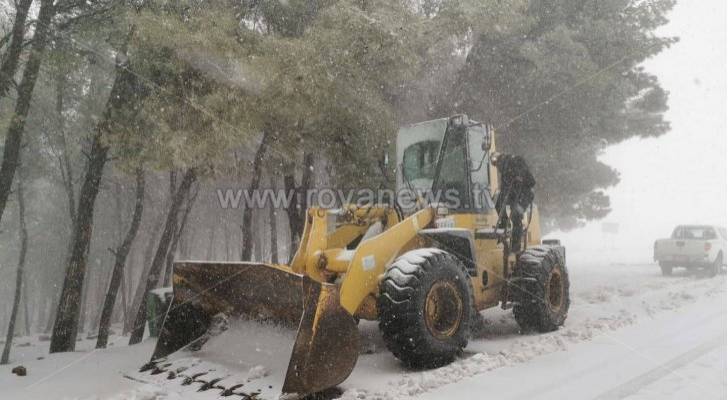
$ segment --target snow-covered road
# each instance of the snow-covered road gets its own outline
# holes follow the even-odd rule
[[[429,371],[407,371],[385,350],[375,323],[361,323],[360,328],[365,340],[359,361],[351,377],[341,385],[343,399],[481,399],[487,397],[506,399],[682,399],[693,395],[705,400],[726,398],[726,276],[707,278],[679,271],[672,277],[662,277],[656,265],[579,265],[571,267],[572,307],[565,326],[555,333],[521,336],[509,312],[498,309],[485,311],[480,331],[470,344],[463,358],[446,367]],[[124,372],[132,371],[148,358],[153,344],[149,341],[134,347],[123,347],[125,339],[116,337],[116,347],[101,351],[46,355],[48,342],[25,339],[29,346],[14,348],[12,365],[0,367],[0,399],[101,399],[105,400],[216,399],[212,392],[197,393],[192,387],[176,389],[154,387],[123,378]],[[10,374],[10,368],[18,363],[28,367],[29,375],[21,378]],[[84,339],[78,347],[89,350],[94,341]]]
[[[343,396],[350,399],[397,399],[411,397],[437,399],[452,396],[458,399],[481,399],[486,393],[496,393],[499,399],[552,399],[627,398],[631,395],[654,398],[678,398],[676,390],[687,384],[701,385],[706,398],[725,398],[726,288],[725,275],[710,279],[679,269],[674,277],[663,277],[655,265],[571,266],[572,306],[565,326],[555,333],[522,336],[509,312],[496,309],[482,312],[485,322],[482,332],[468,345],[466,358],[434,371],[402,372],[379,343],[375,325],[368,330],[370,341],[376,348],[375,354],[362,357],[352,376],[343,386],[348,389]],[[692,371],[695,378],[679,380],[681,369]],[[671,382],[667,393],[657,392],[665,380]],[[707,361],[711,364],[702,373],[693,373]],[[693,386],[689,393],[699,393]],[[667,369],[675,369],[673,373],[665,373]]]
[[[650,320],[616,331],[605,332],[590,341],[568,346],[567,351],[556,352],[486,374],[464,379],[456,383],[443,386],[423,395],[421,399],[441,399],[451,395],[458,399],[480,399],[483,393],[498,393],[498,398],[505,400],[535,399],[591,399],[608,400],[642,398],[686,398],[677,392],[690,393],[704,399],[719,399],[725,391],[726,314],[719,308],[709,307],[709,302],[717,300],[708,298],[683,308],[677,313],[667,313]]]

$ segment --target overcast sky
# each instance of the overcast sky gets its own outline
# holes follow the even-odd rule
[[[633,139],[608,148],[601,160],[621,172],[621,182],[608,190],[612,203],[612,213],[606,218],[569,233],[555,233],[549,236],[561,237],[571,255],[569,267],[579,267],[573,262],[585,262],[594,250],[611,262],[651,262],[653,241],[658,238],[668,236],[675,225],[686,223],[704,223],[726,225],[726,0],[680,0],[669,16],[670,22],[660,30],[660,34],[680,37],[680,41],[669,49],[645,63],[645,67],[657,76],[665,89],[669,91],[669,111],[665,114],[673,129],[657,139]],[[602,234],[602,222],[614,222],[619,224],[619,233],[615,235]]]

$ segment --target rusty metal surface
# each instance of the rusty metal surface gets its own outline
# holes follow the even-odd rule
[[[330,284],[322,284],[301,275],[290,272],[284,268],[258,263],[224,263],[187,262],[174,264],[174,298],[164,322],[152,359],[157,360],[200,340],[210,328],[213,318],[217,314],[286,326],[298,330],[282,391],[287,393],[310,394],[335,386],[347,378],[353,369],[358,355],[358,331],[354,319],[341,307],[337,287]]]

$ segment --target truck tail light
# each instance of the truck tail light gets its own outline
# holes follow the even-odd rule
[[[706,242],[704,246],[704,250],[707,252],[710,251],[711,247],[712,246],[710,242]]]

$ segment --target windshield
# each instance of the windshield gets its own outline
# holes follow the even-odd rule
[[[466,148],[466,136],[464,128],[456,127],[449,131],[452,132],[447,135],[442,150],[442,157],[437,180],[433,187],[433,193],[440,195],[447,196],[453,200],[457,200],[457,204],[450,204],[456,208],[464,207],[466,208],[470,207],[470,194],[468,193],[469,183],[469,168],[467,164]]]

